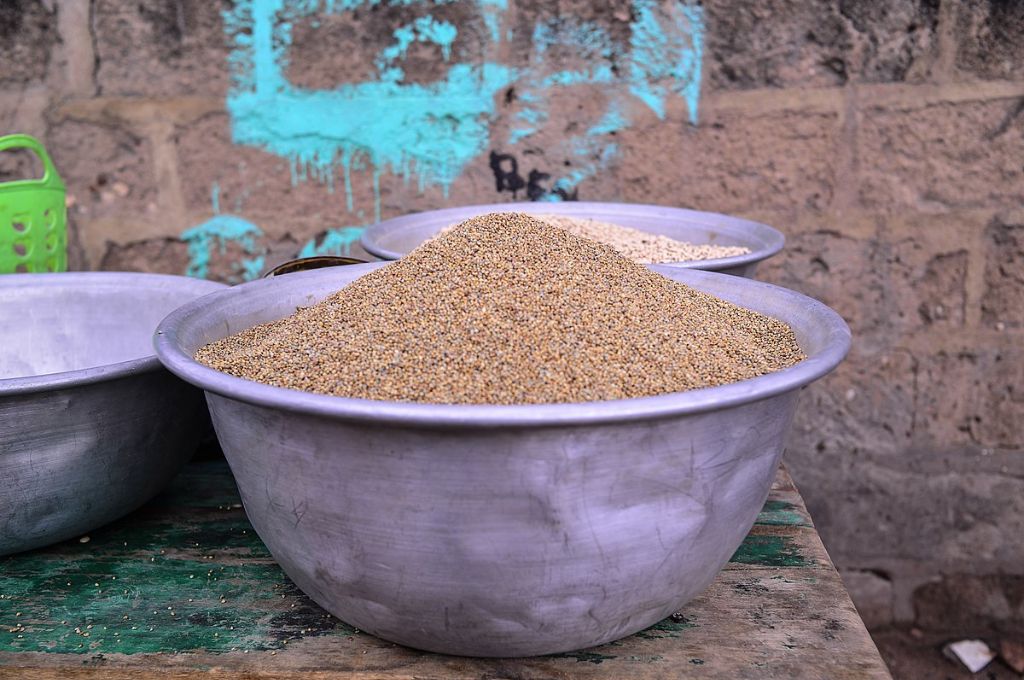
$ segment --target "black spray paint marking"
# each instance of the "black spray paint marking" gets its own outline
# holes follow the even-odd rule
[[[519,163],[513,155],[508,153],[499,153],[491,150],[489,164],[495,179],[495,188],[498,193],[509,192],[517,199],[519,191],[525,188],[528,199],[532,201],[571,201],[578,200],[578,190],[575,186],[569,189],[557,186],[550,188],[544,185],[551,178],[551,174],[532,168],[525,180],[519,172]]]

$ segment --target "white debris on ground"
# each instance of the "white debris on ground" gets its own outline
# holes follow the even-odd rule
[[[996,655],[983,640],[961,640],[956,642],[949,643],[943,648],[943,652],[948,658],[959,662],[971,672],[976,673],[983,669],[994,659]]]

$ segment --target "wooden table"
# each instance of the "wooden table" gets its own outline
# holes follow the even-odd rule
[[[471,659],[424,653],[379,640],[335,619],[303,595],[280,570],[247,521],[227,466],[222,460],[191,463],[167,492],[131,516],[82,538],[30,553],[0,559],[0,678],[311,678],[404,679],[421,678],[532,679],[549,678],[889,678],[887,670],[855,610],[788,475],[782,470],[755,527],[712,586],[676,615],[626,639],[583,651],[526,659]]]

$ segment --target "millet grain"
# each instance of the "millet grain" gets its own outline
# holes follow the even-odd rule
[[[623,255],[636,262],[647,263],[679,262],[722,258],[748,254],[751,250],[742,246],[728,246],[712,244],[696,244],[620,225],[589,218],[562,215],[544,214],[535,217],[547,223],[564,229],[578,236],[591,239],[610,246]]]
[[[743,380],[790,366],[804,357],[790,328],[781,321],[744,309],[661,276],[615,252],[611,247],[580,237],[520,213],[495,213],[470,219],[398,261],[362,277],[321,302],[278,321],[260,325],[201,348],[195,358],[203,364],[233,375],[271,385],[340,396],[393,401],[477,404],[528,404],[599,401],[663,394]]]
[[[532,214],[534,218],[582,237],[610,246],[625,257],[640,263],[659,263],[693,261],[732,257],[751,253],[748,248],[741,246],[728,246],[713,244],[696,244],[621,225],[584,217],[553,214]],[[458,225],[452,224],[441,230],[440,234],[446,233]]]

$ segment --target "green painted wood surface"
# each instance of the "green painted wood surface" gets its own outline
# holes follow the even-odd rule
[[[378,677],[673,677],[683,672],[694,677],[887,677],[886,671],[815,532],[800,497],[783,471],[755,526],[711,588],[676,615],[629,638],[593,649],[526,660],[471,660],[417,652],[373,638],[332,617],[298,591],[278,567],[247,521],[227,465],[220,461],[191,463],[167,492],[129,517],[90,534],[87,543],[76,540],[24,554],[0,559],[0,677],[59,677],[62,670],[101,676],[117,671],[170,669],[235,677],[273,677],[313,670]]]

